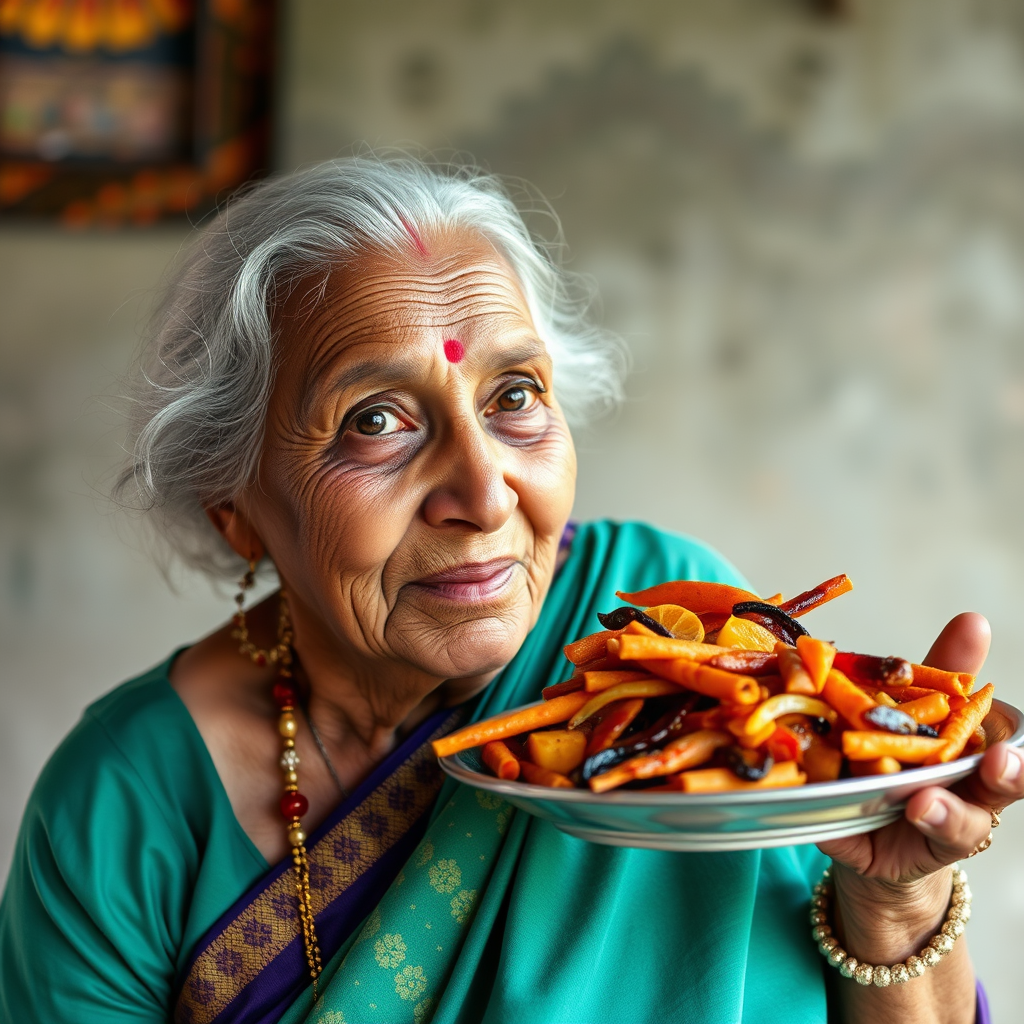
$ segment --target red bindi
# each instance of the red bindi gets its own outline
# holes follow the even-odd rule
[[[451,363],[457,363],[461,361],[466,353],[463,344],[459,341],[455,339],[449,339],[444,341],[443,346],[444,353],[447,359]]]

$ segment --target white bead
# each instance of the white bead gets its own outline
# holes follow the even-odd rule
[[[300,765],[300,759],[297,751],[293,748],[287,748],[282,754],[280,760],[280,765],[283,770],[288,771],[293,771]]]

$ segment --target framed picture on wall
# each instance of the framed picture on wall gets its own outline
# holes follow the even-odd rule
[[[54,217],[72,227],[150,224],[166,216],[203,213],[238,185],[267,169],[273,74],[274,3],[270,0],[0,0],[0,218]]]

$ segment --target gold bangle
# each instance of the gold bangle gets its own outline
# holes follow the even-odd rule
[[[951,951],[970,917],[972,897],[966,873],[954,863],[951,902],[945,921],[940,930],[917,954],[898,964],[890,966],[875,966],[860,962],[844,950],[833,935],[827,911],[833,892],[830,869],[826,869],[820,882],[814,886],[810,914],[813,938],[825,959],[844,976],[866,986],[872,984],[881,988],[894,984],[901,984],[921,975]]]

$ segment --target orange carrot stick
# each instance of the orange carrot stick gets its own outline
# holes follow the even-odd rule
[[[946,671],[927,666],[912,664],[913,676],[913,685],[930,688],[944,692],[949,695],[966,696],[970,694],[973,689],[975,677],[968,673],[961,673]]]
[[[832,669],[828,674],[822,694],[823,699],[857,729],[869,728],[861,716],[867,711],[877,706],[876,702],[838,670]]]
[[[873,760],[865,761],[851,761],[851,771],[854,776],[864,776],[896,773],[902,770],[901,762],[890,756],[884,756]]]
[[[922,698],[928,697],[940,691],[912,685],[899,685],[879,684],[876,691],[883,692],[896,699],[900,703],[913,701]],[[865,685],[863,689],[867,692],[874,692],[873,688]],[[950,700],[955,699],[950,696]]]
[[[522,776],[525,781],[531,784],[556,788],[575,788],[571,780],[565,776],[552,770],[535,765],[525,760],[521,765]]]
[[[642,671],[628,670],[607,670],[584,673],[584,688],[589,694],[603,691],[621,683],[638,681],[651,678],[650,673]]]
[[[754,678],[707,667],[686,659],[665,660],[641,661],[642,667],[679,685],[698,693],[717,698],[722,701],[734,704],[754,704],[760,699],[760,687]]]
[[[786,692],[795,694],[814,695],[819,692],[797,649],[781,642],[775,644],[775,652],[777,656],[779,673],[784,681]]]
[[[606,655],[608,638],[619,636],[622,630],[602,630],[583,637],[565,646],[563,650],[566,658],[576,666]]]
[[[763,778],[757,781],[740,780],[730,768],[715,768],[697,769],[684,772],[671,778],[678,781],[673,788],[677,787],[686,793],[699,793],[720,792],[736,790],[751,790],[797,786],[805,783],[807,777],[792,760],[773,766]]]
[[[590,789],[596,793],[604,792],[634,780],[652,778],[675,773],[702,764],[710,758],[715,750],[732,742],[732,738],[725,732],[702,730],[684,736],[672,741],[660,750],[633,758],[589,780]]]
[[[483,721],[471,724],[448,735],[432,742],[434,754],[440,758],[495,740],[510,738],[545,726],[563,722],[570,718],[590,699],[590,695],[582,691],[564,695],[545,702],[514,711],[504,713]]]
[[[909,715],[920,724],[935,725],[946,720],[950,713],[949,697],[941,692],[935,692],[921,698],[904,702],[898,705],[899,709]]]
[[[814,683],[815,691],[819,694],[823,689],[829,672],[832,668],[837,651],[835,647],[827,642],[808,636],[799,636],[796,642],[796,648]]]
[[[504,742],[497,740],[484,744],[482,752],[482,759],[498,778],[508,780],[516,780],[520,774],[520,762],[512,753]]]
[[[619,701],[607,706],[596,714],[591,721],[595,722],[586,747],[585,756],[589,757],[612,746],[632,722],[643,707],[644,698],[632,698]]]
[[[671,581],[636,592],[616,592],[617,597],[635,606],[648,607],[663,604],[680,605],[698,615],[709,612],[730,613],[735,603],[760,599],[756,595],[741,589],[717,583],[698,581]]]
[[[575,729],[592,715],[611,702],[625,698],[636,697],[640,698],[663,696],[679,692],[679,687],[662,679],[650,678],[642,681],[625,682],[597,694],[584,694],[588,699],[569,720],[568,729]]]
[[[703,664],[716,656],[729,652],[728,648],[710,644],[649,635],[640,635],[625,630],[621,635],[607,639],[607,650],[615,652],[622,661],[686,658]]]
[[[943,744],[938,752],[925,763],[941,763],[953,760],[961,756],[969,740],[991,710],[994,688],[991,682],[970,697],[965,707],[951,714],[946,723],[940,730],[938,743]]]
[[[831,578],[812,590],[803,593],[782,603],[779,607],[792,617],[799,617],[814,608],[852,590],[853,585],[845,573],[838,576]]]
[[[946,743],[941,739],[876,731],[846,730],[842,736],[842,747],[844,755],[851,761],[874,760],[881,757],[889,756],[906,763],[923,763],[934,754],[941,752]]]

